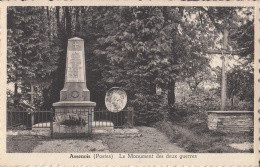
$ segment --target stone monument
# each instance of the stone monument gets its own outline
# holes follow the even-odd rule
[[[67,53],[66,61],[65,80],[64,87],[60,93],[60,101],[53,104],[55,111],[55,120],[58,122],[63,122],[67,119],[71,119],[73,117],[79,119],[84,120],[84,124],[88,125],[88,128],[84,128],[88,130],[88,133],[91,128],[91,123],[94,119],[94,108],[96,105],[96,103],[90,101],[90,93],[86,85],[86,76],[85,61],[84,44],[84,40],[80,38],[75,37],[68,40]]]

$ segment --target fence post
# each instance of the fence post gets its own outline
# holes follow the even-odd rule
[[[90,116],[90,120],[89,125],[90,135],[92,135],[92,122],[94,122],[94,106],[91,110],[90,108],[90,114],[91,112]]]
[[[33,127],[35,121],[34,120],[34,112],[32,112],[31,115],[31,126]]]
[[[50,133],[52,139],[53,137],[53,120],[54,114],[54,110],[55,109],[51,108],[50,115],[51,119],[50,117]]]
[[[128,107],[127,110],[127,125],[132,128],[134,125],[134,111],[133,107]]]
[[[28,118],[30,118],[28,122],[29,122],[27,127],[25,128],[28,130],[32,130],[32,128],[34,124],[34,111],[27,111]]]

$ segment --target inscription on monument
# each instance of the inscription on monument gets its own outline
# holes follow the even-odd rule
[[[67,82],[84,82],[83,64],[83,58],[82,51],[69,51],[68,54],[67,78]]]

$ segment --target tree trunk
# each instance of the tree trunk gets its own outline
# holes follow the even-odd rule
[[[17,96],[18,94],[18,86],[17,81],[14,86],[14,95]]]
[[[17,81],[18,83],[17,78],[18,78],[16,73],[16,81],[14,85],[14,106],[17,106],[19,101],[18,96],[18,84]]]
[[[60,7],[58,6],[56,6],[56,13],[57,25],[60,26]]]
[[[76,23],[75,32],[78,33],[80,32],[80,22],[79,17],[80,7],[76,7]]]
[[[65,27],[66,25],[66,31],[69,39],[70,38],[72,37],[72,33],[71,29],[72,31],[71,20],[70,9],[69,11],[70,8],[69,7],[65,7],[65,14],[66,22]]]
[[[48,31],[48,35],[50,42],[51,40],[51,28],[52,28],[50,23],[51,21],[50,13],[48,5],[46,8],[47,12],[47,16],[48,28],[49,29]]]
[[[173,80],[169,83],[168,88],[168,105],[172,108],[173,108],[175,101],[175,81]]]
[[[61,14],[62,12],[61,18],[62,22],[61,23],[62,29],[63,27],[65,34],[66,32],[66,19],[65,15],[66,17],[65,11],[65,7],[62,7],[62,11]]]

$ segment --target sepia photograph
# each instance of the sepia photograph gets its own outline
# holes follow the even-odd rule
[[[225,153],[246,153],[253,156],[259,150],[254,150],[254,131],[258,131],[254,126],[255,95],[254,71],[258,71],[255,65],[255,6],[123,6],[86,6],[82,5],[24,6],[7,6],[6,11],[6,57],[6,112],[6,153],[52,153],[67,153],[67,158],[113,158],[113,153],[124,153],[125,157],[119,154],[119,158],[138,159],[160,157],[174,159],[180,153],[186,158],[197,158],[198,153],[216,154],[221,155]]]

